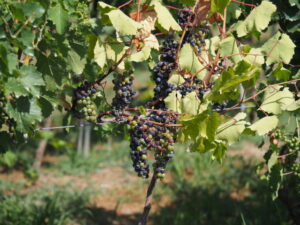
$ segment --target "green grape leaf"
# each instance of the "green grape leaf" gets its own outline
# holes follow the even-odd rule
[[[138,109],[140,114],[146,116],[147,115],[147,111],[146,110],[143,106],[139,106]]]
[[[274,166],[273,164],[269,177],[269,186],[271,190],[272,194],[272,197],[274,201],[278,196],[278,192],[281,185],[283,174],[283,170],[282,166],[278,163],[277,162]]]
[[[280,63],[276,66],[278,67],[270,74],[273,76],[279,81],[288,81],[291,73],[291,71],[284,68],[283,67],[282,63]]]
[[[14,102],[11,101],[7,103],[4,109],[10,118],[13,118],[16,122],[17,126],[16,129],[21,132],[27,132],[25,133],[32,131],[34,122],[41,121],[42,117],[43,119],[41,109],[38,105],[37,99],[33,98],[24,97],[20,97]]]
[[[96,62],[99,66],[101,68],[105,68],[103,67],[107,64],[107,60],[106,51],[104,45],[102,45],[99,41],[99,39],[96,43],[96,44],[94,48],[94,58]]]
[[[57,5],[49,9],[48,12],[49,19],[56,25],[56,29],[59,34],[63,34],[65,31],[68,25],[69,21],[68,21],[69,19],[68,12],[63,8],[61,4],[57,4]]]
[[[186,95],[182,100],[182,102],[181,106],[182,110],[180,110],[184,113],[189,113],[195,115],[197,115],[199,113],[200,107],[201,102],[200,101],[198,97],[197,98],[197,93],[193,91],[187,94]]]
[[[265,60],[263,55],[262,54],[262,49],[258,48],[251,48],[251,49],[248,53],[244,58],[244,60],[252,64],[259,66],[265,63]]]
[[[179,57],[179,64],[181,69],[194,74],[195,73],[199,72],[200,70],[204,68],[204,67],[199,61],[192,48],[190,44],[184,44],[183,48],[180,50]]]
[[[17,78],[9,78],[7,83],[5,85],[5,92],[8,96],[12,93],[13,93],[18,97],[23,96],[21,95],[26,95],[30,94],[34,96],[39,96],[40,94],[40,86],[44,86],[45,84],[41,73],[38,72],[34,66],[28,65],[30,66],[23,66],[20,70],[20,76]]]
[[[16,70],[17,65],[18,67],[18,62],[17,55],[12,53],[8,53],[10,54],[7,54],[7,62],[8,72],[11,73],[12,73],[15,68]]]
[[[222,57],[226,56],[230,56],[229,58],[231,59],[233,63],[238,63],[242,58],[240,54],[239,48],[238,48],[236,40],[235,41],[234,37],[230,36],[221,41],[219,44],[220,53]]]
[[[220,38],[219,36],[215,36],[213,37],[205,40],[206,42],[207,49],[210,55],[212,56],[216,56],[217,49],[219,48]]]
[[[278,31],[274,36],[267,41],[262,47],[262,51],[267,55],[268,55],[266,63],[268,65],[275,63],[281,60],[286,64],[290,62],[294,54],[296,45],[293,42],[287,34],[282,34]]]
[[[169,110],[172,110],[179,113],[183,112],[181,110],[181,105],[182,97],[180,93],[181,92],[175,91],[172,92],[166,97],[164,101]]]
[[[189,7],[196,5],[194,4],[198,1],[196,0],[180,0],[181,3],[186,6],[191,6]]]
[[[154,6],[154,9],[157,14],[157,22],[163,30],[168,32],[168,31],[172,30],[177,31],[181,31],[181,27],[177,24],[176,20],[174,19],[172,15],[167,8],[162,5],[159,1],[154,0],[153,2],[152,0],[151,6]]]
[[[275,152],[274,150],[267,161],[268,171],[271,172],[273,166],[278,162],[278,158],[276,150]]]
[[[129,60],[131,61],[138,62],[142,62],[146,60],[150,57],[151,49],[152,48],[147,47],[143,47],[141,50],[141,51],[135,53],[130,56]]]
[[[278,86],[273,86],[267,89],[265,93],[263,101],[261,107],[261,109],[269,113],[278,114],[279,114],[284,110],[295,102],[294,96],[292,92],[290,92],[288,88],[283,88],[285,89],[281,90],[281,86],[276,85]]]
[[[212,93],[209,98],[214,101],[221,102],[228,99],[235,99],[237,96],[238,91],[236,91],[239,87],[240,84],[244,84],[242,85],[247,88],[255,84],[256,79],[260,76],[260,72],[259,68],[254,65],[252,65],[245,61],[241,61],[233,68],[227,68],[229,69],[223,71],[221,75],[215,82],[215,84],[213,88]]]
[[[216,147],[213,151],[212,158],[213,160],[217,160],[220,164],[221,163],[226,151],[227,151],[228,147],[224,142],[214,142],[216,143]]]
[[[257,121],[249,127],[252,131],[254,131],[259,135],[261,136],[266,134],[273,130],[277,127],[278,123],[278,119],[277,116],[267,116]]]
[[[111,23],[110,24],[110,19],[108,15],[106,14],[113,10],[117,10],[118,9],[101,1],[99,1],[98,4],[98,10],[100,11],[101,15],[101,21],[106,25],[110,25]]]
[[[227,22],[230,22],[231,19],[237,19],[241,16],[242,12],[241,8],[238,3],[234,2],[232,2],[228,5],[227,10]]]
[[[129,17],[120,10],[118,9],[114,10],[112,10],[109,12],[107,14],[113,26],[116,30],[118,32],[121,34],[128,35],[135,35],[137,32],[140,27],[141,29],[141,25]]]
[[[21,81],[15,78],[8,78],[8,80],[5,85],[5,89],[4,90],[6,95],[11,95],[9,94],[14,93],[16,97],[20,97],[20,96],[24,95],[24,96],[28,94],[28,92],[24,86]]]
[[[216,143],[205,138],[199,137],[196,141],[191,144],[190,144],[189,148],[192,152],[196,152],[203,153],[207,152],[211,150],[213,150],[217,147]]]
[[[220,115],[218,113],[214,112],[211,114],[210,114],[206,121],[207,125],[206,131],[206,135],[209,141],[210,139],[211,141],[215,139],[215,137],[218,127],[220,124]]]
[[[253,32],[260,32],[266,28],[271,20],[272,13],[273,14],[276,10],[276,6],[270,2],[266,1],[263,1],[258,7],[254,8],[244,21],[240,23],[236,29],[238,36],[238,37],[242,37]]]
[[[19,20],[24,21],[28,18],[31,20],[29,21],[34,21],[34,20],[39,18],[45,13],[45,9],[37,2],[28,2],[24,3],[15,3],[11,6],[13,6],[13,10],[12,10],[14,14]]]
[[[243,120],[246,118],[246,114],[244,113],[238,113],[234,118],[223,124],[218,127],[217,132],[216,138],[222,140],[226,141],[228,144],[232,144],[237,141],[244,130],[245,128],[246,121]]]
[[[172,74],[168,81],[169,84],[178,85],[185,83],[185,81],[183,77],[179,74]]]
[[[77,54],[74,50],[70,50],[68,53],[67,61],[70,66],[72,70],[75,74],[81,74],[85,68],[86,60],[85,58],[81,58],[79,54]]]
[[[211,13],[216,13],[218,12],[222,14],[224,13],[224,10],[230,2],[230,0],[211,0]]]
[[[40,97],[38,101],[41,108],[43,117],[45,118],[49,117],[54,110],[56,106],[60,103],[57,96],[54,92],[46,91],[44,91],[42,95]]]

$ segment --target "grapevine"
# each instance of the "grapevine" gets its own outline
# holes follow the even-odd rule
[[[299,109],[299,65],[292,65],[300,55],[295,44],[298,40],[294,35],[296,28],[291,29],[285,22],[299,20],[293,17],[278,21],[290,13],[276,14],[282,4],[272,1],[260,1],[256,5],[235,1],[198,0],[192,1],[180,0],[173,6],[164,5],[164,1],[131,1],[110,5],[101,1],[74,0],[74,5],[69,1],[50,0],[48,4],[40,1],[20,2],[1,1],[0,32],[0,148],[9,151],[22,144],[27,137],[33,137],[38,124],[58,110],[82,121],[87,121],[101,131],[103,123],[120,124],[129,135],[128,155],[132,162],[132,168],[139,177],[146,179],[152,177],[147,194],[147,199],[140,224],[145,224],[151,207],[152,193],[157,182],[168,176],[168,163],[175,157],[176,143],[184,143],[189,152],[210,153],[212,160],[224,161],[228,148],[246,134],[263,138],[268,146],[262,165],[263,173],[262,178],[268,181],[273,197],[277,197],[285,187],[285,175],[299,182],[299,144],[300,132]],[[141,90],[137,89],[141,76],[146,84]],[[287,5],[299,9],[299,4],[289,1]],[[273,33],[266,32],[268,25],[273,29]],[[114,92],[113,96],[107,98],[106,92]],[[139,72],[141,67],[149,73]],[[70,119],[64,121],[68,127]]]

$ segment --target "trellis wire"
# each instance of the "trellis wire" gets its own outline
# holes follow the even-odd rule
[[[112,120],[114,121],[107,121],[99,123],[89,123],[77,124],[61,126],[46,127],[36,128],[35,131],[42,131],[55,130],[60,129],[75,128],[79,127],[94,126],[101,126],[105,124],[118,123],[123,123],[127,121],[123,120],[118,121]],[[242,107],[237,107],[233,109],[235,110],[250,108],[254,108],[257,106],[246,106]],[[229,109],[227,108],[223,109],[225,110]]]

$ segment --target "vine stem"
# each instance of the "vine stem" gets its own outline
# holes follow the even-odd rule
[[[152,203],[153,192],[156,185],[157,179],[156,175],[154,173],[151,180],[151,181],[148,187],[147,192],[145,204],[144,208],[143,213],[138,223],[138,225],[146,225],[147,223],[148,217],[151,209]]]
[[[290,83],[294,83],[300,81],[300,78],[296,79],[288,81],[278,83],[270,85],[269,85],[252,96],[243,100],[221,113],[223,114],[232,110],[237,107],[243,103],[247,102],[248,101],[254,100],[257,96],[263,93],[268,89],[276,86],[277,85],[281,85]]]
[[[238,1],[239,0],[230,0],[232,1],[243,5],[253,7],[258,7],[255,5],[246,3]]]

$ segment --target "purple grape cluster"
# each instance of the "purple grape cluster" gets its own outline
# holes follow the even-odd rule
[[[154,89],[154,101],[159,100],[162,102],[165,97],[175,89],[175,86],[168,83],[168,80],[171,72],[177,67],[176,62],[176,54],[178,47],[178,43],[176,43],[173,39],[171,36],[163,42],[163,46],[161,50],[160,60],[154,68],[153,71],[153,79],[156,84],[156,86]]]
[[[195,16],[194,12],[190,11],[192,10],[185,9],[184,11],[179,11],[178,16],[178,22],[181,27],[185,30],[185,35],[184,35],[182,44],[186,44],[187,43],[191,44],[191,46],[196,48],[199,54],[200,53],[201,53],[203,46],[205,46],[205,39],[204,41],[205,36],[209,33],[209,26],[208,24],[202,25],[204,24],[200,25],[194,24]]]
[[[167,162],[173,157],[174,153],[174,137],[175,129],[171,127],[162,126],[161,124],[171,124],[177,122],[169,116],[166,112],[158,111],[153,111],[148,115],[144,118],[138,119],[139,118],[129,117],[128,120],[129,124],[131,127],[130,135],[131,139],[130,145],[131,149],[130,155],[133,162],[133,166],[139,177],[149,178],[149,165],[147,161],[147,151],[153,151],[155,158],[156,162],[154,164],[154,172],[158,178],[163,178],[165,175],[165,170]]]
[[[113,99],[112,104],[113,108],[113,112],[118,113],[115,111],[120,111],[130,105],[136,92],[134,90],[132,86],[133,82],[133,75],[130,75],[130,73],[125,73],[121,75],[120,74],[116,74],[114,80],[113,79],[114,86],[115,96]]]

